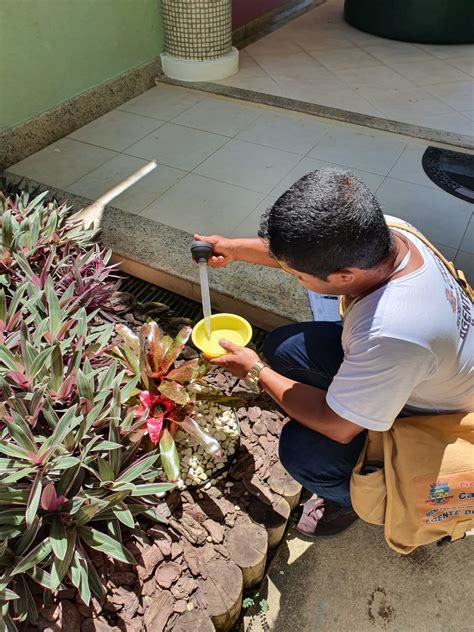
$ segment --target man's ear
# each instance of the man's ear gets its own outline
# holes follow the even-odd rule
[[[346,286],[354,282],[355,278],[355,273],[353,268],[344,268],[339,270],[328,275],[328,282],[338,287]]]

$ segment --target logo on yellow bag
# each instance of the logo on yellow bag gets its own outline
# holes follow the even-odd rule
[[[438,481],[430,486],[429,496],[426,502],[433,505],[439,505],[447,503],[449,499],[453,497],[449,492],[450,492],[449,484],[446,482]]]

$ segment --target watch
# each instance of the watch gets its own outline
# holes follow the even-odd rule
[[[260,360],[255,363],[247,374],[244,381],[250,389],[254,392],[258,393],[262,390],[259,384],[259,375],[262,369],[269,365],[264,362]]]

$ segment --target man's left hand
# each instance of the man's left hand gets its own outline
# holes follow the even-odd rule
[[[226,355],[220,356],[209,360],[212,364],[220,366],[231,372],[233,375],[242,379],[246,377],[248,373],[251,369],[260,359],[257,353],[248,348],[237,345],[227,340],[223,339],[219,341],[220,346],[228,352]]]

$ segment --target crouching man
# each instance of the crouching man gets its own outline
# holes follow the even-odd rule
[[[211,266],[222,267],[236,260],[279,268],[294,276],[304,287],[317,293],[341,296],[345,308],[343,322],[304,322],[281,327],[269,334],[264,350],[265,365],[254,351],[223,341],[227,354],[212,361],[238,376],[256,381],[292,417],[280,436],[279,455],[286,470],[315,496],[304,505],[297,529],[310,536],[335,535],[349,526],[357,518],[352,509],[349,488],[351,472],[364,445],[367,429],[387,431],[399,415],[474,410],[474,347],[472,303],[435,254],[420,239],[402,228],[391,229],[374,195],[348,171],[333,168],[315,171],[298,180],[262,217],[259,238],[229,239],[219,236],[195,236],[212,244]]]

